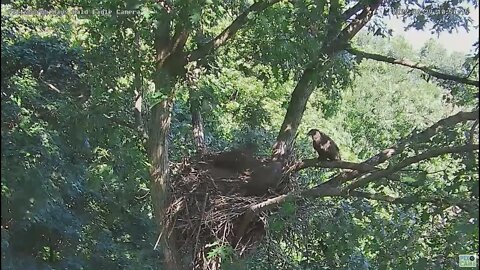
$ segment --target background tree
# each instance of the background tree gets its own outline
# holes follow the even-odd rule
[[[253,141],[259,145],[257,154],[271,157],[289,164],[298,185],[294,192],[280,195],[247,209],[245,225],[257,215],[286,201],[272,219],[269,237],[260,255],[252,259],[256,267],[294,268],[317,267],[344,268],[455,267],[456,246],[478,247],[478,230],[471,229],[478,223],[478,177],[476,173],[478,142],[478,104],[474,98],[478,95],[477,58],[466,59],[458,54],[449,57],[432,41],[417,54],[401,39],[387,40],[365,34],[353,39],[363,27],[375,33],[389,33],[382,22],[389,15],[400,14],[410,26],[421,29],[433,24],[432,31],[439,31],[471,26],[462,3],[452,2],[418,4],[410,1],[319,1],[199,2],[183,1],[33,2],[13,1],[12,10],[38,9],[70,11],[67,16],[20,16],[10,13],[2,16],[2,81],[2,138],[2,203],[2,245],[9,248],[2,254],[8,267],[18,268],[22,262],[33,264],[39,262],[58,267],[77,268],[95,266],[130,268],[155,267],[150,212],[154,215],[161,232],[165,227],[165,211],[173,199],[169,196],[172,163],[207,146],[211,150],[221,150]],[[303,134],[314,125],[334,137],[347,162],[319,162],[310,159],[294,162],[299,157],[314,156]],[[175,269],[182,264],[173,241],[175,234],[165,233],[161,239],[166,269]],[[145,201],[147,183],[146,166],[150,167],[152,209]],[[84,11],[103,10],[112,11],[106,16],[72,13],[73,5]],[[338,170],[316,170],[311,167],[344,168],[352,172],[335,174]],[[408,257],[400,247],[411,247],[419,252]],[[443,235],[435,235],[429,223],[445,230]],[[23,239],[31,239],[32,245],[21,246]],[[122,14],[122,10],[137,10],[129,16]],[[232,256],[230,251],[211,256]],[[27,255],[30,261],[14,259]]]

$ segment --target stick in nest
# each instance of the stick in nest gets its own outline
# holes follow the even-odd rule
[[[208,191],[205,195],[202,212],[201,216],[200,221],[199,227],[197,232],[195,245],[194,250],[194,256],[196,256],[198,248],[199,238],[200,233],[204,217],[206,206],[208,198]],[[193,260],[193,269],[195,266],[195,260]]]

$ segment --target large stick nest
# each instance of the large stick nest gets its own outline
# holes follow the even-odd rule
[[[194,263],[188,268],[203,269],[218,269],[223,256],[210,256],[216,249],[223,248],[234,251],[232,255],[243,256],[256,247],[264,235],[266,226],[266,214],[261,214],[245,224],[244,215],[249,207],[289,190],[290,186],[282,175],[282,163],[257,158],[245,151],[233,150],[227,152],[205,155],[201,158],[187,160],[174,166],[171,190],[170,204],[167,210],[167,216],[164,233],[168,233],[170,238],[175,240],[176,247],[181,253],[179,257],[186,258]]]

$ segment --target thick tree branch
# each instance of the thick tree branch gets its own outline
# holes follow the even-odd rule
[[[334,196],[347,198],[352,196],[401,204],[428,203],[443,203],[445,200],[441,198],[420,198],[412,196],[410,197],[394,197],[385,195],[368,193],[352,190],[353,189],[368,184],[371,180],[389,176],[407,166],[420,161],[445,154],[450,153],[458,153],[478,150],[479,145],[468,144],[468,145],[453,147],[446,147],[430,150],[416,156],[408,158],[390,168],[380,171],[376,171],[353,183],[344,189],[337,186],[329,185],[320,185],[300,193],[296,192],[282,195],[269,199],[261,203],[251,206],[246,212],[243,218],[239,231],[241,237],[248,225],[255,216],[261,212],[272,209],[289,199],[296,200],[306,197],[320,198],[325,197],[334,197]],[[305,168],[309,166],[340,167],[367,170],[376,169],[375,167],[369,164],[359,164],[347,162],[321,162],[314,160],[304,160],[295,166],[295,168]],[[451,204],[457,204],[457,202]]]
[[[272,198],[260,203],[250,206],[247,210],[244,216],[239,231],[242,236],[249,223],[259,213],[273,209],[277,207],[282,203],[288,200],[299,200],[308,197],[312,198],[335,197],[344,197],[342,198],[356,197],[386,202],[396,204],[432,203],[442,205],[457,205],[464,208],[469,205],[472,205],[472,202],[457,200],[459,199],[435,197],[420,197],[416,196],[400,197],[396,197],[375,193],[370,193],[359,191],[351,191],[349,194],[343,191],[339,187],[324,186],[319,189],[316,188],[304,191],[300,193],[293,193],[285,194]]]
[[[438,133],[454,126],[459,123],[470,121],[474,121],[479,119],[479,109],[469,112],[459,112],[456,114],[440,120],[428,128],[423,131],[419,133],[413,134],[411,137],[401,141],[398,145],[398,148],[402,150],[407,145],[413,142],[423,142],[428,141],[432,137]]]
[[[43,83],[49,87],[49,89],[50,89],[56,92],[56,93],[63,94],[63,92],[55,86],[52,84],[44,80],[40,77],[38,79]]]
[[[287,199],[291,197],[297,197],[292,193],[290,194],[286,194],[282,195],[272,198],[260,203],[250,206],[246,211],[242,218],[241,224],[237,230],[236,234],[238,237],[237,242],[240,242],[244,234],[248,228],[249,223],[252,221],[255,216],[262,212],[267,210],[272,209],[279,205]]]
[[[359,191],[351,191],[349,194],[350,196],[368,199],[373,200],[389,202],[389,203],[412,204],[422,202],[438,202],[439,199],[437,198],[422,199],[416,196],[406,197],[396,197],[382,194],[374,193],[370,193]]]
[[[179,51],[182,50],[185,44],[188,39],[190,33],[188,31],[182,30],[178,30],[174,35],[172,39],[171,48],[171,52],[174,53]]]
[[[459,153],[475,151],[479,149],[479,144],[466,144],[468,145],[443,147],[429,150],[418,155],[407,158],[391,167],[386,169],[391,171],[396,172],[412,164],[428,159],[451,153]]]
[[[363,163],[358,163],[343,161],[321,161],[317,159],[303,159],[305,160],[298,161],[293,167],[288,170],[291,171],[298,171],[303,169],[312,167],[329,168],[334,168],[349,169],[361,171],[368,172],[376,170],[379,170],[379,168]]]
[[[353,6],[349,8],[342,13],[342,18],[345,20],[349,19],[351,17],[357,13],[364,8],[365,2],[366,1],[360,0]]]
[[[325,54],[331,56],[340,51],[346,48],[347,44],[370,20],[382,2],[382,0],[375,0],[370,4],[366,6],[360,6],[363,8],[362,12],[337,34],[334,36],[327,36],[327,40],[331,40],[320,50],[320,55]],[[309,66],[314,67],[318,65],[317,61],[313,61]]]
[[[400,162],[384,170],[374,172],[359,179],[351,183],[347,188],[348,190],[352,190],[366,185],[375,179],[379,179],[390,175],[412,164],[417,163],[424,160],[443,155],[451,153],[456,153],[469,152],[474,151],[479,149],[479,144],[468,144],[468,145],[449,147],[444,147],[430,150],[415,156],[407,158]]]
[[[201,155],[205,154],[207,150],[206,148],[204,131],[202,115],[201,114],[200,103],[197,90],[196,88],[195,90],[193,84],[189,89],[189,100],[188,100],[190,107],[190,111],[192,119],[191,122],[193,135],[193,139],[197,154]]]
[[[163,66],[164,61],[166,60],[171,53],[170,46],[171,39],[170,35],[171,27],[171,19],[169,15],[162,14],[161,18],[156,24],[156,30],[154,33],[154,45],[156,58],[157,66]]]
[[[249,19],[249,15],[253,13],[258,13],[264,10],[270,6],[280,1],[281,0],[268,0],[264,1],[260,1],[253,4],[245,11],[241,14],[225,29],[217,36],[206,44],[191,52],[188,58],[191,62],[199,59],[207,55],[210,51],[214,50],[223,45],[229,40],[246,24]]]
[[[416,196],[400,197],[396,197],[382,194],[374,193],[370,193],[359,191],[351,191],[347,197],[351,196],[356,197],[379,201],[382,201],[395,204],[408,204],[427,203],[431,203],[439,205],[458,205],[460,206],[471,205],[472,203],[468,201],[463,201],[456,199],[451,198],[433,197],[422,197]]]
[[[464,122],[478,120],[480,111],[476,110],[471,112],[461,112],[446,118],[442,119],[423,131],[418,133],[414,133],[408,137],[383,150],[380,153],[361,163],[375,166],[384,162],[393,156],[403,151],[407,145],[416,142],[423,142],[427,141],[436,134],[459,123]],[[338,175],[326,182],[319,185],[336,185],[353,179],[361,174],[361,172],[357,170],[346,173],[342,173]]]
[[[405,59],[398,59],[391,57],[384,56],[379,54],[369,53],[358,50],[351,47],[345,49],[350,53],[357,56],[378,61],[405,66],[411,68],[420,70],[432,76],[440,79],[454,81],[460,83],[466,84],[468,85],[479,86],[479,81],[470,80],[470,79],[452,75],[447,74],[439,72],[423,64],[418,63]]]
[[[376,10],[381,4],[383,0],[376,0],[371,2],[368,6],[364,7],[362,12],[346,27],[344,28],[339,36],[339,42],[343,44],[347,42],[353,38],[365,25],[373,16]]]
[[[331,0],[330,4],[327,22],[327,33],[324,39],[328,42],[328,41],[332,41],[336,40],[336,39],[341,32],[342,23],[343,23],[342,19],[339,13],[341,8],[340,9],[340,4],[339,0]]]
[[[263,202],[250,206],[245,213],[242,219],[241,227],[239,227],[238,234],[241,237],[244,233],[247,228],[248,228],[248,224],[252,221],[255,216],[264,211],[268,210],[273,209],[278,206],[282,203],[288,200],[298,200],[306,196],[312,196],[318,198],[332,196],[340,196],[342,193],[340,189],[336,187],[326,187],[321,190],[316,191],[315,194],[308,194],[308,191],[300,193],[294,192],[277,196],[278,197],[271,198]]]
[[[372,4],[364,8],[364,10],[350,25],[346,27],[337,35],[332,34],[326,39],[331,41],[326,43],[319,49],[318,54],[319,57],[315,57],[306,67],[291,96],[291,99],[283,122],[272,150],[272,160],[285,160],[285,156],[292,151],[288,147],[292,145],[304,112],[308,99],[317,86],[317,81],[318,75],[328,68],[333,65],[333,61],[322,62],[318,60],[325,55],[332,57],[336,55],[347,43],[370,19],[382,1],[378,0]]]
[[[289,168],[285,173],[286,174],[304,169],[313,167],[324,168],[335,168],[346,169],[340,175],[345,175],[353,170],[364,173],[382,170],[380,168],[364,163],[358,163],[342,161],[320,161],[317,159],[305,159],[298,162]],[[388,176],[387,176],[390,180],[397,181],[401,180],[399,174],[393,174]]]

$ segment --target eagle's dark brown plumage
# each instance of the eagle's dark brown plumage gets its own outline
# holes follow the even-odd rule
[[[336,161],[341,160],[339,149],[335,142],[327,135],[317,129],[312,129],[306,134],[312,137],[313,144],[313,148],[315,149],[319,156],[318,157],[319,160],[329,160]]]

